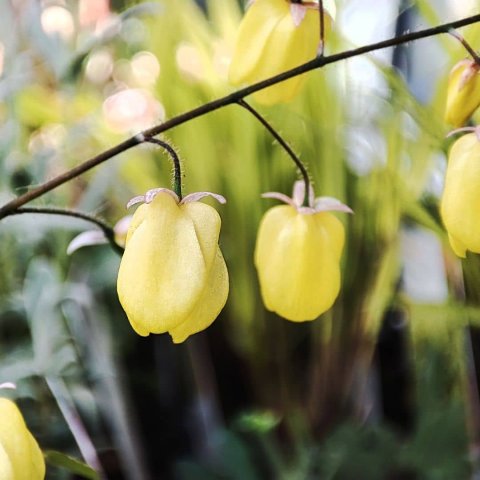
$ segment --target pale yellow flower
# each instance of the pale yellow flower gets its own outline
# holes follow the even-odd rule
[[[318,4],[310,1],[299,3],[286,0],[255,0],[248,9],[240,25],[229,73],[229,80],[233,85],[250,84],[263,80],[300,65],[315,58],[319,46],[320,34]],[[304,76],[298,76],[262,90],[254,94],[254,98],[260,103],[268,105],[291,100],[298,91],[304,79]],[[328,29],[335,14],[335,5],[333,0],[324,0],[325,25]]]
[[[304,182],[296,182],[293,198],[277,193],[264,194],[264,197],[277,198],[288,204],[274,207],[266,212],[260,224],[255,251],[255,264],[258,272],[262,296],[266,308],[289,320],[298,322],[312,320],[331,307],[339,293],[341,281],[340,260],[344,244],[344,228],[341,222],[328,211],[333,210],[351,212],[350,208],[332,197],[321,197],[314,199],[312,189],[308,208],[302,206],[304,187]]]
[[[4,398],[0,398],[0,480],[43,480],[45,477],[45,462],[41,451],[36,441],[29,431],[21,414],[15,403],[8,399]]]
[[[133,199],[129,204],[144,202],[134,214],[127,236],[125,251],[121,261],[117,283],[119,298],[133,328],[139,335],[146,336],[152,333],[169,333],[175,343],[183,342],[187,337],[208,327],[215,319],[225,305],[229,290],[227,269],[218,244],[221,222],[220,216],[214,208],[196,201],[209,194],[223,203],[224,197],[203,192],[187,195],[181,202],[173,191],[161,188],[148,191],[146,195]]]
[[[470,133],[461,137],[455,142],[450,150],[444,188],[440,208],[442,219],[447,231],[451,247],[458,256],[465,257],[467,250],[480,254],[480,140],[476,133]]]
[[[480,74],[479,76],[480,67],[474,60],[466,59],[457,63],[453,68],[449,75],[446,106],[445,111],[445,121],[449,124],[455,127],[461,127],[469,118],[480,105]]]

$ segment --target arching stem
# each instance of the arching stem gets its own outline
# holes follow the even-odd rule
[[[303,206],[309,206],[309,200],[310,182],[307,170],[303,163],[288,144],[277,131],[260,113],[244,100],[240,99],[237,103],[251,113],[271,134],[274,137],[287,153],[300,171],[305,184],[305,195],[303,203]]]
[[[174,169],[174,180],[173,189],[176,194],[181,201],[182,199],[182,178],[181,163],[179,157],[176,152],[174,148],[168,143],[162,140],[156,138],[150,137],[146,137],[145,141],[159,146],[165,149],[171,157]]]
[[[115,241],[115,232],[113,228],[103,220],[93,215],[82,212],[72,210],[53,207],[22,207],[10,212],[8,212],[6,216],[10,216],[22,214],[42,214],[66,216],[76,218],[87,221],[94,224],[100,228],[114,251],[120,255],[124,253],[124,248]]]
[[[462,35],[454,29],[450,29],[449,34],[458,40],[468,52],[471,56],[475,63],[480,66],[480,58],[478,54]]]

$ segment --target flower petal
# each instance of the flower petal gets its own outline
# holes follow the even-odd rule
[[[450,151],[445,181],[445,185],[440,205],[440,211],[443,222],[449,234],[450,242],[455,252],[458,256],[464,257],[466,249],[476,253],[480,253],[480,225],[478,211],[478,205],[480,205],[480,143],[475,133],[470,133],[458,139],[453,145]]]
[[[203,292],[193,310],[183,322],[169,331],[174,343],[181,343],[189,336],[205,329],[216,319],[226,302],[228,295],[229,287],[228,272],[223,257],[219,248],[217,247],[215,259]]]
[[[129,200],[127,204],[126,203],[126,208],[129,209],[130,207],[139,203],[144,203],[145,201],[145,195],[139,195],[141,196],[136,196]]]
[[[316,198],[314,204],[314,208],[316,212],[327,211],[339,211],[352,214],[354,213],[352,209],[334,197],[323,196]]]
[[[205,197],[210,196],[216,199],[219,203],[224,204],[226,203],[226,198],[221,195],[209,192],[197,192],[186,195],[180,202],[182,204],[199,201]]]
[[[43,480],[45,475],[45,463],[41,452],[37,443],[29,431],[22,416],[15,403],[5,398],[0,398],[0,444],[9,459],[11,468],[13,472],[13,479]]]
[[[69,244],[67,248],[67,256],[72,254],[79,249],[88,246],[99,245],[109,243],[104,234],[101,230],[90,230],[81,233],[75,237]]]
[[[290,6],[290,12],[293,20],[294,26],[299,27],[305,17],[308,8],[300,4],[296,4],[292,3]]]
[[[156,196],[160,193],[166,193],[170,195],[176,202],[177,204],[179,203],[179,199],[176,193],[173,191],[169,189],[161,187],[162,188],[158,188],[152,189],[147,191],[145,195],[145,203],[149,204],[153,201]]]
[[[127,238],[126,248],[119,269],[117,288],[120,300],[132,325],[139,334],[161,333],[171,330],[184,321],[195,306],[204,289],[215,255],[220,227],[220,219],[216,210],[209,206],[198,202],[179,206],[169,192],[159,192],[150,204],[143,204],[135,213]]]
[[[286,195],[282,193],[278,192],[266,192],[261,195],[262,198],[270,198],[279,200],[285,203],[294,207],[296,207],[296,204],[295,204],[293,199]]]
[[[344,236],[342,224],[334,217],[326,212],[313,215],[303,215],[291,206],[278,206],[269,210],[262,219],[257,239],[255,254],[255,262],[258,272],[263,300],[267,308],[292,321],[311,321],[330,308],[338,294],[340,286],[339,254],[343,248]]]

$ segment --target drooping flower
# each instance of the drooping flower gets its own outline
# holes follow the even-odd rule
[[[445,121],[449,124],[455,127],[461,127],[480,105],[480,66],[474,60],[466,59],[459,62],[454,66],[449,75],[445,113]]]
[[[341,281],[339,264],[344,243],[344,228],[341,222],[329,212],[333,210],[352,213],[351,209],[333,197],[319,197],[315,199],[311,187],[309,193],[309,206],[302,206],[305,188],[304,182],[296,182],[292,198],[280,193],[266,193],[262,197],[278,199],[288,204],[274,207],[266,212],[260,224],[255,251],[255,264],[258,272],[262,296],[266,308],[289,320],[298,322],[312,320],[330,308],[338,295]]]
[[[240,25],[233,56],[229,71],[229,80],[233,85],[250,84],[263,80],[300,65],[315,58],[319,46],[320,34],[318,3],[311,1],[271,0],[255,0],[248,9]],[[304,79],[302,75],[284,81],[253,94],[257,101],[266,105],[290,101],[298,91]],[[335,15],[335,5],[333,0],[324,0],[325,22],[326,29],[330,27],[331,22]]]
[[[467,250],[480,254],[480,139],[477,133],[468,133],[457,140],[450,150],[444,188],[440,208],[442,219],[447,231],[450,244],[455,253],[460,257],[465,257]]]
[[[173,191],[161,188],[148,191],[144,196],[134,197],[127,206],[144,202],[135,212],[127,235],[125,251],[121,261],[117,283],[117,289],[120,301],[134,330],[140,335],[147,336],[151,333],[169,333],[175,343],[181,343],[189,336],[206,328],[213,322],[225,305],[229,289],[227,268],[218,245],[221,218],[215,209],[198,201],[209,194],[222,203],[226,202],[222,196],[205,192],[192,193],[180,200]]]
[[[0,398],[0,479],[5,480],[43,480],[45,477],[45,462],[41,451],[36,441],[28,429],[21,413],[14,402],[6,398]]]

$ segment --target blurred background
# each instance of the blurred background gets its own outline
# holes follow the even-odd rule
[[[0,225],[0,382],[16,382],[17,390],[1,393],[15,398],[48,459],[47,479],[97,478],[135,480],[176,479],[460,480],[479,477],[480,260],[472,254],[461,264],[449,247],[437,210],[450,143],[443,117],[448,71],[467,54],[454,38],[443,35],[345,61],[308,74],[307,86],[292,104],[259,109],[308,164],[317,195],[335,196],[353,208],[355,216],[337,215],[346,226],[347,242],[342,261],[343,287],[334,307],[315,321],[296,325],[264,310],[252,258],[259,218],[276,202],[259,198],[266,190],[289,193],[298,175],[289,158],[255,119],[238,106],[230,106],[171,130],[163,138],[176,146],[184,165],[184,192],[211,191],[224,195],[229,203],[218,208],[222,217],[221,247],[230,273],[230,295],[224,311],[209,329],[175,346],[168,335],[140,338],[132,330],[115,294],[119,256],[107,246],[87,247],[67,256],[68,242],[92,226],[78,219],[31,214],[5,218]],[[244,4],[235,0],[168,0],[152,2],[117,0],[0,0],[0,204],[144,129],[232,91],[225,78]],[[151,188],[171,185],[171,167],[168,157],[150,145],[130,150],[36,201],[34,205],[67,207],[99,215],[113,225],[125,215],[127,200]],[[415,1],[339,0],[336,26],[326,42],[328,54],[479,13],[478,1],[419,0]],[[461,31],[474,48],[479,46],[480,28],[476,24]],[[56,452],[90,464],[90,470]]]

